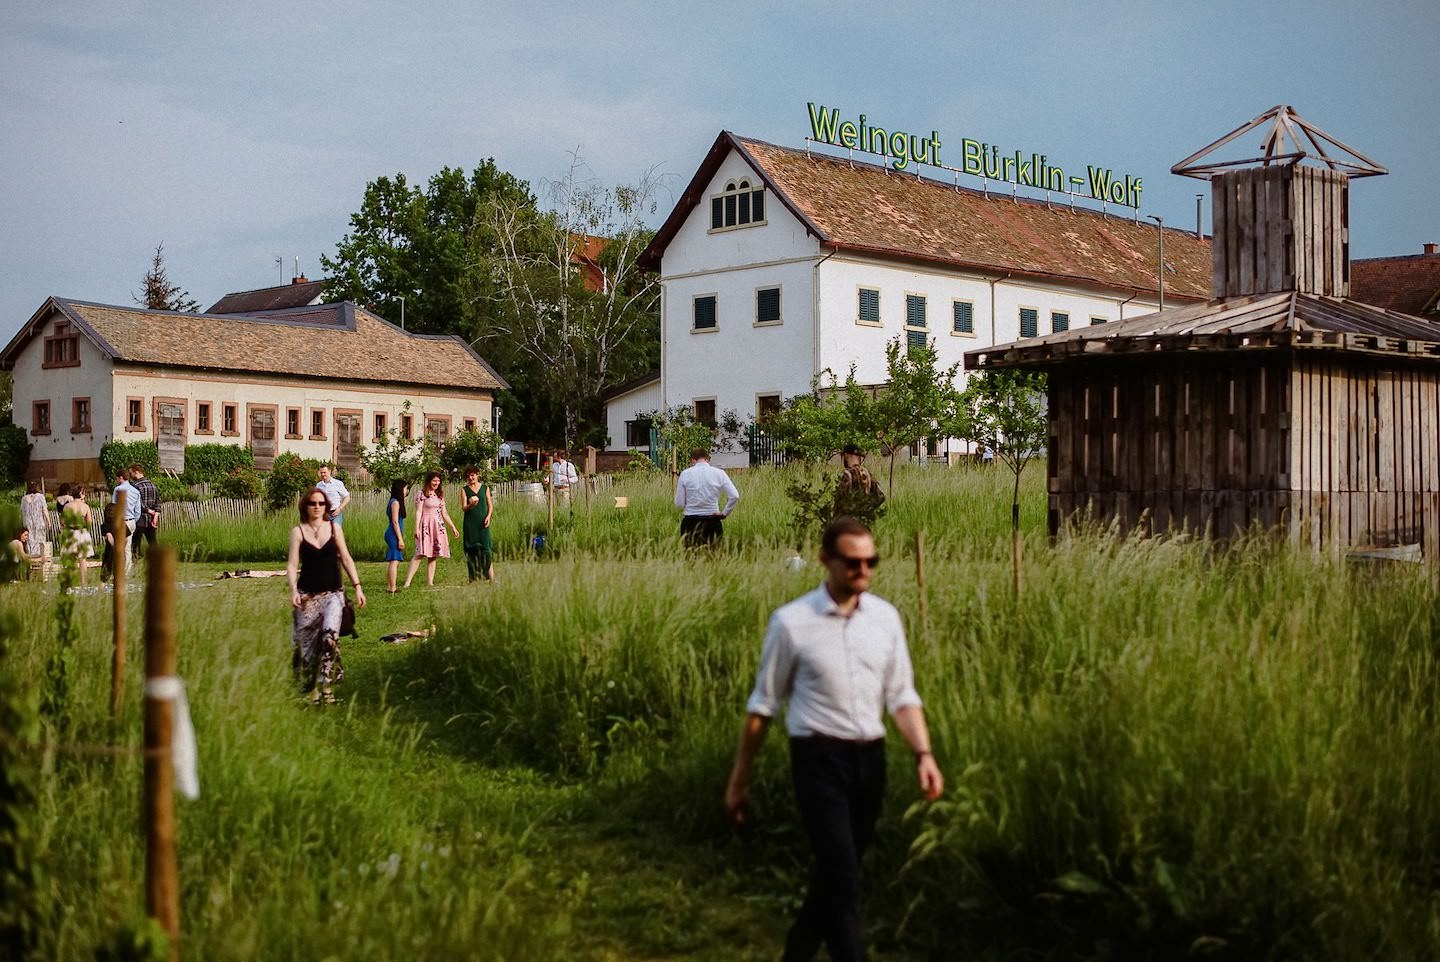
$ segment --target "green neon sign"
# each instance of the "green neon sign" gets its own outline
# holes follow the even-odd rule
[[[923,164],[982,178],[1050,191],[1085,197],[1111,204],[1138,209],[1144,179],[1129,174],[1117,175],[1110,168],[1087,165],[1085,177],[1075,176],[1050,163],[1047,155],[1019,150],[1002,152],[998,146],[967,138],[961,140],[961,167],[944,165],[940,155],[942,140],[934,129],[926,136],[874,126],[862,112],[856,121],[841,119],[839,110],[810,102],[808,108],[813,141],[886,157],[894,170],[901,171],[913,164]]]

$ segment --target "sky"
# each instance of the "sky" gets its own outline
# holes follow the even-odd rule
[[[1351,250],[1355,258],[1420,253],[1422,243],[1440,241],[1439,1],[1090,0],[931,3],[794,0],[787,2],[470,2],[134,0],[0,0],[0,336],[8,339],[50,296],[131,305],[157,245],[162,243],[169,276],[206,307],[224,294],[289,282],[296,266],[313,280],[345,234],[370,180],[399,173],[421,183],[446,165],[471,169],[488,157],[537,189],[563,176],[577,150],[596,183],[630,183],[653,171],[664,177],[657,227],[721,130],[803,149],[812,100],[883,127],[941,136],[943,162],[957,167],[963,137],[1046,156],[1067,170],[1093,164],[1144,178],[1141,213],[1193,229],[1196,193],[1209,194],[1206,183],[1169,174],[1170,166],[1279,103],[1390,170],[1351,186]],[[1253,133],[1236,146],[1259,146]]]

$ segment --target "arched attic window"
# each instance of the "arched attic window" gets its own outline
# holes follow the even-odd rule
[[[724,191],[711,197],[711,231],[764,224],[765,220],[764,184],[752,186],[750,179],[727,180]]]

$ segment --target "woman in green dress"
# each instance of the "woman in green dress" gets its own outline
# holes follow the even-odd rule
[[[496,581],[494,572],[490,525],[493,512],[493,498],[488,486],[479,480],[479,469],[469,465],[464,472],[467,484],[461,489],[463,520],[463,549],[466,558],[469,580],[473,582],[482,577],[492,582]]]

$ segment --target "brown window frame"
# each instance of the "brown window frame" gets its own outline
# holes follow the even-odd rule
[[[79,337],[68,321],[61,321],[56,323],[53,334],[44,338],[44,350],[42,369],[61,368],[79,366],[78,345]],[[60,359],[56,360],[56,355],[60,355]]]
[[[221,436],[228,437],[239,437],[241,433],[239,429],[239,402],[222,402],[221,427]],[[227,430],[224,426],[227,414],[230,418],[233,427]]]
[[[430,440],[430,424],[433,422],[445,424],[445,435],[443,441],[436,442],[441,447],[454,437],[453,422],[453,415],[437,415],[425,414],[424,419],[424,437]]]
[[[72,425],[70,430],[71,434],[88,434],[93,432],[93,408],[92,399],[86,395],[79,397],[72,397]],[[86,415],[82,425],[80,415],[81,404],[84,403]]]
[[[290,440],[304,439],[300,430],[302,426],[301,419],[303,412],[301,407],[286,407],[283,438]]]
[[[310,440],[326,440],[327,436],[325,432],[327,412],[325,408],[309,408],[310,420],[310,433],[307,438]],[[319,433],[314,432],[317,425],[320,429]]]
[[[718,408],[715,397],[695,398],[693,402],[693,411],[696,422],[704,425],[713,429],[718,425]],[[709,405],[709,420],[704,419],[701,414],[701,404]]]
[[[478,427],[478,419],[474,418],[464,418],[463,423],[462,432],[476,432]]]
[[[31,435],[36,436],[49,436],[52,432],[53,426],[51,405],[49,399],[45,400],[37,400],[32,403],[32,424]],[[41,416],[42,410],[44,415],[44,427],[41,426]]]
[[[146,405],[144,396],[126,396],[125,432],[146,432],[145,419]],[[138,416],[138,421],[131,419],[132,409]]]
[[[372,440],[378,441],[385,437],[388,429],[388,415],[383,412],[375,412],[373,419],[373,425],[374,432]]]
[[[413,440],[413,423],[414,419],[413,415],[407,414],[401,414],[401,437],[405,440]]]
[[[194,434],[198,435],[213,436],[214,432],[213,425],[213,401],[196,401],[195,425]],[[202,423],[207,426],[202,427]]]

